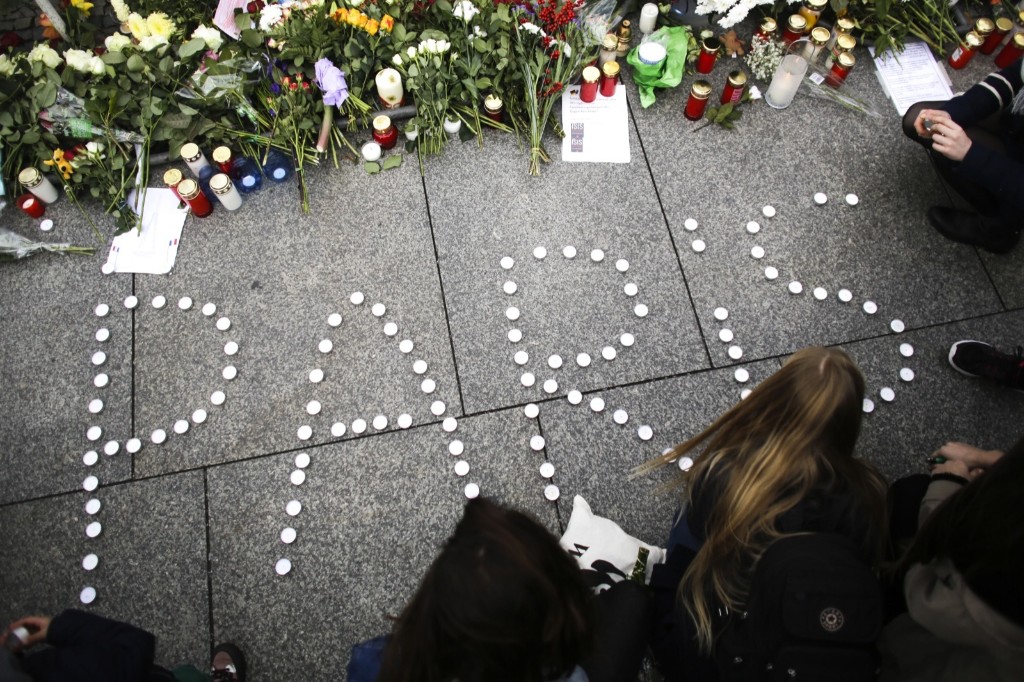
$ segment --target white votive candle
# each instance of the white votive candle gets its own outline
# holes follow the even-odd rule
[[[397,70],[390,68],[385,68],[378,72],[375,77],[377,92],[382,104],[385,109],[394,109],[398,107],[402,104],[404,93],[401,77]]]
[[[641,10],[638,24],[640,32],[647,36],[655,30],[659,10],[657,5],[653,3],[646,3]]]
[[[220,173],[211,177],[210,182],[210,187],[213,192],[222,205],[228,210],[234,211],[241,207],[242,201],[240,194],[234,186],[230,178],[226,174]]]

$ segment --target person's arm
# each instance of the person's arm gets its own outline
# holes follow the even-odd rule
[[[25,660],[25,668],[37,680],[48,682],[72,682],[76,680],[103,680],[107,682],[137,682],[145,677],[152,667],[155,649],[155,636],[134,626],[81,611],[70,609],[51,620],[44,640],[54,648]]]
[[[1015,96],[1022,89],[1021,65],[1023,60],[1020,59],[1000,71],[991,73],[963,94],[948,101],[942,107],[959,126],[969,127],[980,122],[1011,104]]]

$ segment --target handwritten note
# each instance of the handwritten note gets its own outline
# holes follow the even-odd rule
[[[942,68],[934,58],[928,46],[922,42],[906,43],[906,49],[897,56],[888,51],[877,56],[873,47],[869,48],[875,63],[879,80],[887,94],[893,102],[900,116],[904,115],[913,104],[923,101],[944,101],[950,99],[953,95],[948,78]]]

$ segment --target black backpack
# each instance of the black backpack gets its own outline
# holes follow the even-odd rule
[[[715,658],[721,681],[792,680],[796,682],[824,680],[831,682],[859,682],[876,679],[878,664],[874,644],[882,625],[882,595],[878,580],[855,544],[847,537],[832,533],[809,533],[782,537],[769,546],[755,568],[745,609],[725,615],[716,627]]]

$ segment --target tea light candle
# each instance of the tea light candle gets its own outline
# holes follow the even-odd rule
[[[368,142],[362,146],[361,153],[365,161],[370,162],[378,161],[381,157],[382,152],[381,147],[377,142]]]

